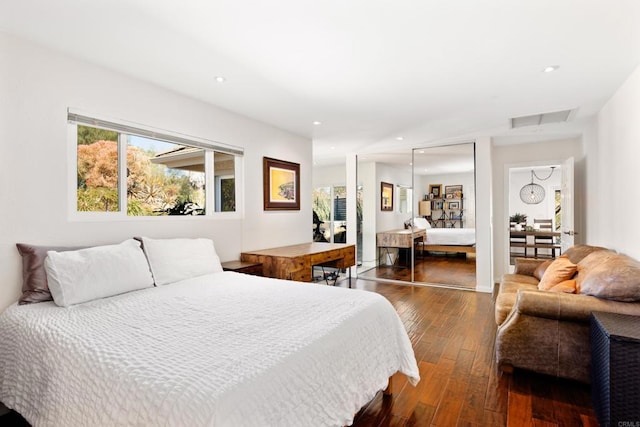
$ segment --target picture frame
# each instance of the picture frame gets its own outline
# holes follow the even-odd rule
[[[456,210],[460,209],[460,202],[456,201],[453,201],[448,203],[448,208],[451,210]]]
[[[392,183],[381,182],[381,191],[380,195],[381,211],[393,211],[394,191],[394,187]]]
[[[274,210],[300,210],[300,164],[271,158],[267,157],[263,157],[263,203],[265,211]]]
[[[429,193],[432,194],[433,194],[434,198],[440,198],[442,195],[442,184],[430,184],[429,187]]]
[[[462,190],[463,186],[461,185],[449,185],[445,186],[445,194],[451,194],[462,193]]]
[[[454,198],[454,194],[452,193],[446,193],[445,196],[446,199],[452,199]]]

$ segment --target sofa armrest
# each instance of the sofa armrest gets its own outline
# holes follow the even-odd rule
[[[551,319],[584,322],[589,322],[590,314],[595,311],[634,315],[640,315],[640,302],[622,302],[603,299],[594,296],[535,290],[518,290],[516,301],[512,311],[531,316]]]
[[[534,277],[534,272],[537,267],[547,260],[536,259],[530,258],[515,258],[515,269],[514,274],[518,274],[530,276]]]

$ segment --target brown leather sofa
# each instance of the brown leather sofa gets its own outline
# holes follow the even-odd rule
[[[590,383],[590,358],[589,318],[592,311],[640,315],[640,262],[602,247],[576,245],[563,254],[576,266],[577,272],[574,276],[576,293],[557,292],[538,289],[540,270],[536,271],[545,260],[517,258],[515,272],[503,276],[495,303],[495,316],[498,327],[495,344],[498,367],[502,372],[513,372],[513,367]]]

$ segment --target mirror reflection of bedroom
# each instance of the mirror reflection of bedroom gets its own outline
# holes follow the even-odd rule
[[[475,143],[465,143],[445,146],[418,148],[402,153],[368,154],[358,156],[358,243],[362,242],[358,255],[358,277],[362,279],[382,280],[440,285],[469,289],[476,287],[475,229]]]

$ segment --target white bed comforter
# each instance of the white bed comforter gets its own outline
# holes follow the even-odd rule
[[[426,230],[426,234],[427,236],[425,245],[464,245],[466,246],[475,245],[475,228],[431,228]]]
[[[178,426],[301,426],[350,424],[353,416],[379,390],[385,387],[389,376],[397,371],[405,373],[413,384],[420,380],[412,347],[402,324],[391,304],[382,296],[370,292],[261,278],[229,272],[222,272],[65,308],[55,306],[52,302],[9,307],[0,317],[0,401],[19,412],[34,425],[80,426],[149,425]]]

